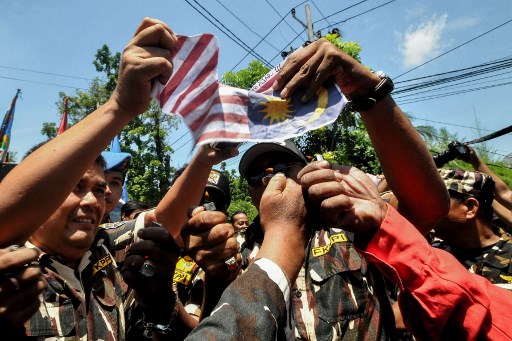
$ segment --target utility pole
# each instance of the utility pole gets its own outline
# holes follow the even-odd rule
[[[304,28],[308,30],[308,38],[309,42],[313,42],[315,40],[313,30],[313,24],[312,22],[310,8],[308,4],[305,5],[306,17],[306,23],[305,23],[300,19],[296,16],[296,12],[295,8],[292,8],[291,13],[293,18],[299,22]]]

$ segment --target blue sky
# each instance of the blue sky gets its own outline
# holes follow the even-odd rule
[[[404,75],[398,76],[512,19],[512,2],[508,0],[483,1],[469,0],[434,1],[415,1],[397,0],[374,10],[363,13],[387,2],[383,0],[351,1],[316,0],[312,1],[214,0],[197,2],[203,6],[202,13],[210,12],[241,41],[252,48],[270,31],[266,39],[255,48],[255,52],[275,66],[281,59],[279,51],[289,49],[290,43],[302,30],[302,26],[289,15],[291,8],[296,7],[297,16],[305,21],[304,5],[309,3],[316,31],[330,26],[339,28],[345,40],[358,42],[362,47],[361,55],[363,63],[376,70],[383,70],[397,82],[476,65],[512,56],[512,23],[507,24]],[[56,104],[60,90],[72,94],[75,88],[87,89],[91,79],[98,76],[92,63],[96,50],[106,43],[114,51],[121,51],[144,16],[151,16],[167,22],[176,33],[190,35],[208,32],[217,35],[220,45],[219,74],[229,70],[244,68],[254,58],[234,42],[183,0],[171,1],[91,0],[86,2],[57,0],[21,1],[5,0],[0,3],[0,40],[3,52],[0,56],[0,113],[5,113],[18,87],[22,90],[22,96],[17,105],[10,149],[17,152],[19,158],[31,147],[45,138],[39,133],[43,122],[54,122],[58,125],[60,118]],[[472,92],[401,105],[402,109],[414,118],[413,124],[446,127],[451,133],[457,133],[461,141],[467,141],[511,125],[512,121],[510,101],[512,86],[509,84]],[[186,135],[173,145],[177,150],[173,157],[172,164],[179,167],[189,160],[191,147],[190,135]],[[512,152],[512,133],[491,141],[497,159]],[[504,73],[479,87],[510,82],[511,78]],[[170,139],[171,144],[187,132],[183,125]],[[291,45],[296,48],[308,38],[304,31]]]

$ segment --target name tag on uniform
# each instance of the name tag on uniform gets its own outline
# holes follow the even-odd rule
[[[110,264],[112,263],[112,259],[110,255],[107,255],[101,259],[96,263],[93,266],[93,275],[97,272],[104,268]]]
[[[330,236],[329,241],[330,239],[330,243],[324,246],[315,247],[311,249],[312,256],[316,257],[321,256],[329,252],[329,251],[333,244],[337,243],[346,242],[348,241],[348,239],[344,233],[341,233]]]
[[[192,277],[193,269],[196,263],[188,256],[184,256],[184,257],[179,259],[176,265],[175,272],[173,278],[174,281],[186,285],[188,285]]]

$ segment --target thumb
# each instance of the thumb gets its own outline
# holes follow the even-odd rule
[[[270,180],[265,190],[264,194],[267,195],[273,196],[282,194],[286,187],[286,178],[284,174],[282,173],[276,173]]]

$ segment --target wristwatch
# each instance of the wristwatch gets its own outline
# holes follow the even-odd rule
[[[361,111],[367,111],[372,109],[376,103],[392,92],[394,88],[394,85],[391,79],[383,72],[380,71],[376,73],[381,80],[377,85],[367,96],[354,99],[348,101],[348,105],[351,110],[360,112]]]

